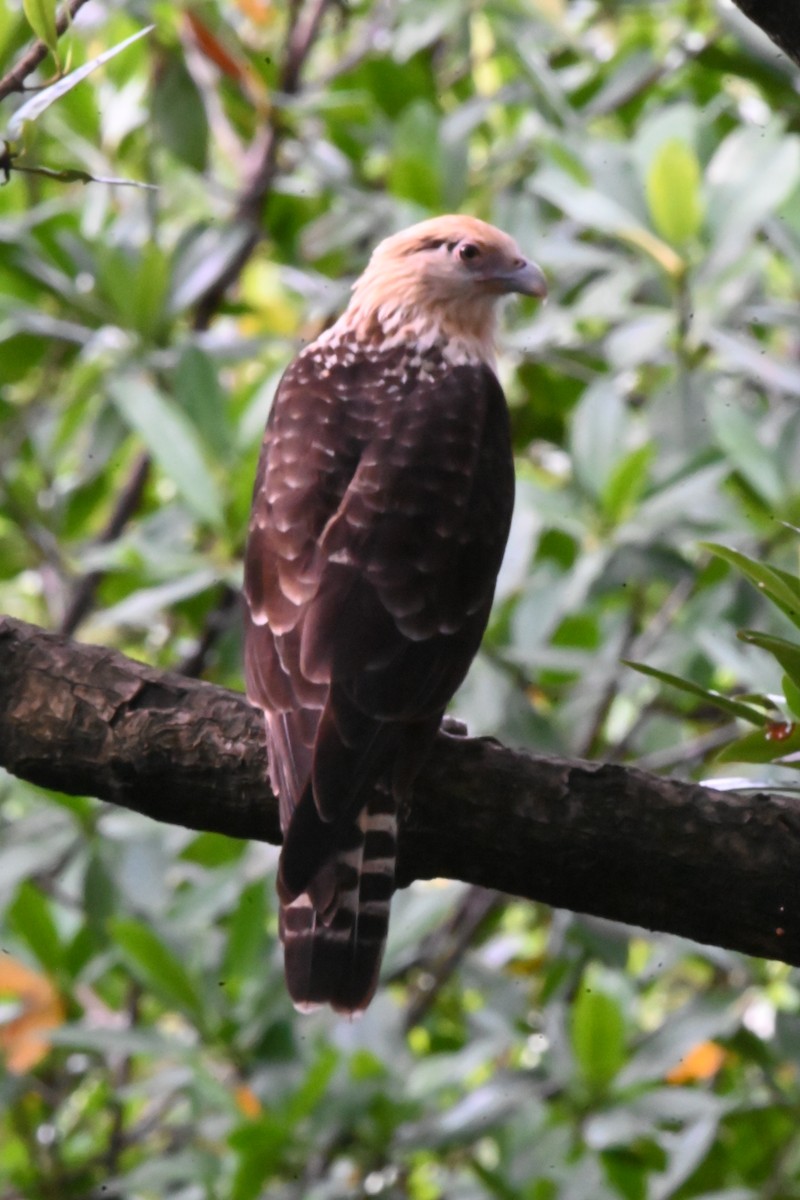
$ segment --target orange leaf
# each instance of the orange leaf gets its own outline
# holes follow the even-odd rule
[[[671,1084],[680,1084],[712,1078],[719,1070],[727,1057],[725,1050],[713,1041],[701,1042],[691,1049],[666,1076],[666,1081]]]
[[[0,959],[0,999],[16,1004],[19,1013],[0,1023],[0,1049],[4,1054],[7,1069],[12,1073],[21,1074],[31,1070],[51,1049],[46,1032],[62,1025],[65,1017],[65,1009],[58,993],[48,977],[36,973],[14,958],[4,955]]]
[[[245,84],[246,71],[243,66],[227,49],[199,16],[190,10],[186,10],[185,19],[192,32],[195,41],[202,54],[216,65],[222,73],[240,84]]]
[[[275,9],[270,0],[236,0],[237,8],[257,26],[266,26],[272,23],[275,17]]]
[[[240,1085],[235,1088],[234,1094],[237,1106],[242,1113],[247,1117],[253,1119],[257,1118],[262,1112],[262,1106],[260,1101],[253,1090],[248,1085]]]

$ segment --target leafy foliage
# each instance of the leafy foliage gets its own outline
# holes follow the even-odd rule
[[[507,313],[501,373],[510,399],[519,472],[517,513],[488,642],[455,706],[472,730],[540,748],[702,774],[744,709],[798,681],[796,638],[783,588],[796,588],[800,442],[797,287],[800,258],[800,105],[793,70],[708,1],[659,5],[373,0],[326,8],[314,40],[312,3],[90,6],[59,41],[38,82],[62,82],[154,24],[16,129],[14,97],[4,99],[0,121],[13,150],[0,211],[0,610],[241,687],[235,592],[258,443],[277,378],[292,351],[338,309],[371,244],[393,228],[446,209],[471,210],[510,231],[543,265],[552,283],[547,307],[521,302]],[[472,944],[443,967],[442,929],[471,899],[456,885],[415,887],[396,901],[385,988],[360,1024],[294,1016],[284,993],[276,936],[271,849],[170,828],[6,779],[0,782],[0,1049],[0,1198],[16,1198],[384,1197],[549,1200],[740,1200],[799,1196],[800,994],[789,969],[512,902],[492,906]],[[12,68],[32,33],[52,42],[53,3],[34,0],[0,12],[0,73]],[[689,681],[695,691],[678,694],[620,665],[624,657]],[[744,692],[722,730],[708,693]],[[265,174],[262,242],[251,239],[258,165]],[[768,754],[747,771],[773,784],[791,774]],[[151,183],[157,190],[69,182],[89,176]],[[775,586],[753,590],[738,570]]]

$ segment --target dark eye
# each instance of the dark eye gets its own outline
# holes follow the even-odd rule
[[[480,256],[480,249],[476,245],[469,243],[465,243],[459,247],[459,255],[462,261],[472,260]]]

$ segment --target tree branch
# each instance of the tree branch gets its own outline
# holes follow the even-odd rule
[[[46,59],[49,49],[44,42],[37,40],[10,71],[0,81],[0,100],[15,92],[25,91],[24,80]],[[68,6],[57,16],[56,28],[59,38],[68,29],[78,11],[86,4],[88,0],[69,0]]]
[[[119,496],[106,525],[95,541],[94,545],[107,545],[119,538],[128,522],[139,508],[150,473],[151,463],[149,456],[143,450],[137,457],[129,476]],[[59,625],[59,632],[66,635],[72,635],[94,605],[97,591],[105,572],[97,570],[80,577],[72,592]]]
[[[485,740],[442,736],[401,820],[398,873],[399,885],[442,875],[563,907],[800,965],[800,800],[778,795],[743,796],[658,777],[627,767],[530,756]],[[29,782],[74,794],[90,794],[168,823],[272,842],[280,841],[277,804],[266,783],[263,723],[241,694],[139,664],[110,649],[83,645],[9,618],[0,618],[0,765]]]
[[[262,237],[261,215],[278,169],[278,152],[287,129],[281,108],[276,104],[261,135],[250,149],[251,166],[248,179],[238,198],[231,224],[248,232],[238,252],[201,296],[196,306],[193,327],[196,331],[205,329],[220,306],[230,286],[238,277]],[[295,0],[290,6],[289,23],[279,75],[279,91],[286,96],[295,96],[300,92],[302,71],[315,42],[324,16],[332,0]]]

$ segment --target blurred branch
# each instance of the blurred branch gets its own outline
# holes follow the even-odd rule
[[[472,886],[448,919],[426,938],[412,964],[405,966],[399,974],[405,976],[413,966],[415,974],[410,986],[409,998],[404,1018],[406,1030],[421,1022],[434,1004],[439,993],[458,968],[480,929],[503,905],[506,898],[495,890]]]
[[[0,100],[13,93],[25,91],[24,81],[47,57],[49,50],[44,42],[37,40],[12,69],[0,81]],[[69,0],[69,2],[58,16],[56,22],[56,28],[59,38],[69,28],[77,12],[86,4],[88,0]]]
[[[287,129],[280,106],[277,102],[264,129],[249,151],[250,163],[247,180],[239,196],[231,221],[232,226],[246,228],[247,234],[238,253],[211,283],[197,303],[193,324],[195,331],[205,330],[219,307],[228,289],[239,276],[262,236],[261,219],[263,208],[276,175],[278,149]],[[332,0],[295,0],[290,6],[289,23],[279,75],[279,90],[285,96],[296,96],[300,89],[302,70],[314,44],[323,18]]]
[[[658,777],[624,766],[537,757],[509,750],[489,740],[442,736],[402,818],[398,880],[403,887],[413,880],[444,876],[563,907],[800,965],[800,799],[781,795],[739,795]],[[263,722],[241,695],[132,661],[111,649],[82,645],[9,618],[0,618],[0,766],[32,783],[73,794],[90,794],[168,823],[272,842],[280,841],[277,804],[266,783]]]
[[[200,676],[205,669],[212,651],[220,639],[239,619],[239,592],[226,584],[223,584],[216,602],[206,618],[202,629],[195,645],[176,667],[180,674],[196,678]]]
[[[143,452],[136,458],[128,479],[119,496],[115,507],[105,527],[96,540],[97,545],[107,545],[119,537],[128,521],[138,510],[150,472],[151,461],[148,455]],[[102,571],[93,571],[80,578],[76,584],[59,625],[59,632],[66,635],[72,634],[93,606],[96,593],[103,576]]]

